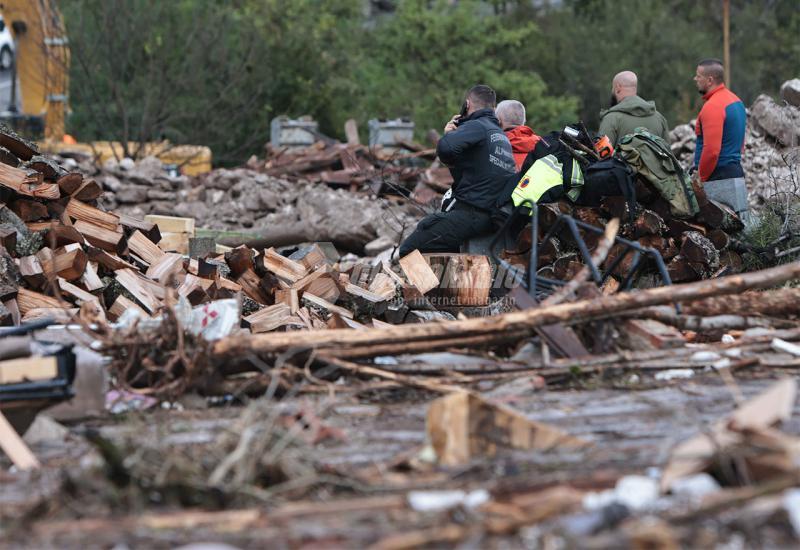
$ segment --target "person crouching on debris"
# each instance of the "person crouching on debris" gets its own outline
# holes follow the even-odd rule
[[[519,171],[529,152],[533,150],[537,143],[541,138],[529,127],[525,125],[526,121],[526,113],[524,105],[520,102],[515,100],[505,100],[498,103],[495,111],[498,119],[505,134],[508,138],[511,144],[516,168]]]
[[[453,116],[444,129],[444,136],[438,141],[437,156],[450,170],[454,183],[443,199],[441,211],[428,215],[419,222],[414,232],[401,244],[399,252],[401,258],[416,249],[422,252],[458,252],[461,245],[471,238],[489,233],[493,230],[492,213],[509,175],[515,173],[515,165],[510,142],[504,133],[495,114],[496,95],[493,89],[485,85],[476,85],[467,92],[461,114]]]

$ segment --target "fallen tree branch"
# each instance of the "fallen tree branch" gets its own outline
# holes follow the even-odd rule
[[[487,318],[480,318],[448,322],[398,326],[390,329],[378,329],[355,331],[347,329],[263,334],[224,338],[213,345],[212,356],[221,359],[239,356],[247,352],[262,354],[276,354],[291,348],[302,348],[324,351],[326,355],[341,357],[363,346],[381,346],[381,354],[401,353],[408,349],[409,344],[425,342],[416,349],[435,349],[437,339],[448,339],[453,346],[459,345],[459,341],[481,335],[485,336],[484,345],[507,339],[509,332],[528,330],[554,323],[573,324],[613,317],[621,312],[650,306],[691,301],[714,296],[734,294],[757,288],[767,288],[800,277],[800,261],[760,271],[681,285],[675,285],[520,311]]]

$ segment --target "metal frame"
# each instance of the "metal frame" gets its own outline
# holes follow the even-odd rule
[[[537,276],[538,256],[538,228],[539,218],[538,205],[530,200],[526,200],[514,209],[506,221],[493,238],[489,245],[489,252],[494,262],[512,273],[518,283],[523,285],[535,301],[538,293],[550,293],[554,287],[564,285],[566,282]],[[633,251],[634,257],[631,268],[623,278],[621,290],[630,290],[635,275],[650,259],[654,262],[664,285],[672,284],[663,259],[660,253],[652,247],[643,247],[639,243],[616,236],[614,243],[625,245],[625,251],[608,266],[604,275],[600,271],[599,266],[595,265],[587,246],[580,234],[580,229],[603,235],[604,229],[580,221],[567,214],[560,214],[541,242],[547,243],[565,223],[576,243],[583,260],[590,270],[592,280],[599,286],[605,282],[617,266]],[[508,232],[512,222],[516,220],[526,207],[531,209],[531,230],[532,244],[529,265],[526,278],[519,268],[499,258],[495,252],[496,245]]]

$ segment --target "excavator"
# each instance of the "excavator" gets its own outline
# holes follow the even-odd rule
[[[8,94],[0,94],[0,122],[4,122],[29,139],[37,140],[44,152],[59,154],[80,154],[95,158],[101,163],[111,158],[121,158],[123,149],[120,143],[108,142],[78,143],[64,131],[69,111],[68,79],[70,58],[69,43],[63,19],[55,0],[1,0],[0,5],[1,25],[9,28],[14,41],[13,58],[10,69],[0,73],[0,93],[6,86]],[[185,175],[198,175],[211,170],[211,152],[208,147],[187,145],[176,146],[166,142],[146,143],[145,153],[159,158],[164,164]]]

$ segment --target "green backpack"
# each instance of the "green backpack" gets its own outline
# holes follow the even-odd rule
[[[653,134],[643,127],[637,127],[633,134],[628,134],[622,137],[617,148],[617,153],[624,161],[630,165],[634,172],[650,183],[669,204],[671,215],[680,218],[687,218],[693,216],[699,212],[699,207],[695,193],[690,181],[678,161],[672,153],[668,144],[661,138]]]

